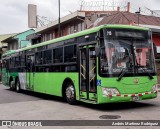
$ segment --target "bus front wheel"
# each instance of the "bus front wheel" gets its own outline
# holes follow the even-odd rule
[[[72,83],[68,83],[66,87],[65,93],[67,102],[72,105],[74,105],[76,102],[76,92],[73,84]]]

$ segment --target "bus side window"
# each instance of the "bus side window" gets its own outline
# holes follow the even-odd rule
[[[53,62],[56,63],[62,63],[63,61],[63,48],[57,48],[53,50]]]
[[[11,68],[14,68],[14,62],[15,64],[14,59],[14,57],[13,57],[11,58],[10,59],[10,64]]]
[[[38,52],[37,54],[36,52],[36,62],[35,60],[36,64],[37,65],[43,64],[42,63],[42,52]]]
[[[25,65],[25,55],[23,55],[19,58],[21,58],[21,62],[20,62],[22,67],[26,66]]]
[[[68,46],[64,47],[64,60],[65,64],[67,62],[76,62],[76,56],[77,58],[76,53],[76,45],[71,45],[73,46]]]
[[[66,66],[65,68],[65,72],[75,72],[77,69],[76,65],[72,65],[70,66]]]
[[[44,63],[43,61],[44,64],[48,64],[52,63],[52,50],[48,50],[44,51],[43,58]]]
[[[20,57],[18,56],[19,57],[15,57],[15,67],[21,66],[20,65]]]
[[[9,70],[9,59],[7,59],[6,62],[6,69]]]

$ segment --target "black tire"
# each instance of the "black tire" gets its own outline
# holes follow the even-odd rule
[[[72,105],[76,104],[76,93],[75,88],[73,84],[74,83],[68,82],[70,83],[67,83],[65,90],[65,96],[68,103]]]
[[[17,79],[15,89],[16,87],[16,92],[19,93],[21,92],[20,84],[19,79]]]
[[[13,91],[15,90],[14,83],[14,81],[12,80],[10,80],[9,85],[10,90]]]

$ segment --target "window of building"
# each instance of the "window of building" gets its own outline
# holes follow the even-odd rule
[[[53,38],[53,34],[51,32],[50,34],[50,40],[54,39]]]
[[[64,36],[64,31],[65,30],[61,29],[60,34],[60,36]]]
[[[68,30],[68,34],[71,34],[71,27],[69,25]]]
[[[53,40],[55,37],[55,33],[53,33]]]
[[[45,34],[43,34],[42,39],[43,37],[43,43],[45,40]]]
[[[85,30],[85,26],[83,21],[82,26],[82,30]]]
[[[82,23],[79,23],[78,26],[78,32],[81,31],[82,31]]]
[[[70,29],[70,34],[74,33],[74,26],[71,26]]]
[[[11,44],[12,46],[11,50],[14,50],[14,43]]]
[[[46,34],[47,38],[47,41],[51,39],[50,34]]]
[[[74,33],[78,32],[78,24],[75,24],[74,27]]]

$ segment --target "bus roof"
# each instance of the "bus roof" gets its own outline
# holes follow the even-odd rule
[[[149,28],[147,28],[136,26],[129,25],[113,24],[106,24],[108,25],[103,25],[89,29],[79,32],[65,36],[58,38],[54,39],[44,42],[37,44],[27,47],[16,50],[10,50],[3,54],[2,56],[5,56],[10,55],[17,52],[18,51],[22,51],[30,49],[35,48],[46,45],[53,43],[54,43],[65,40],[81,36],[92,33],[96,32],[103,28],[120,28],[129,29],[144,30],[149,30]]]
[[[9,50],[5,52],[2,56],[10,55],[18,51],[16,50]]]

